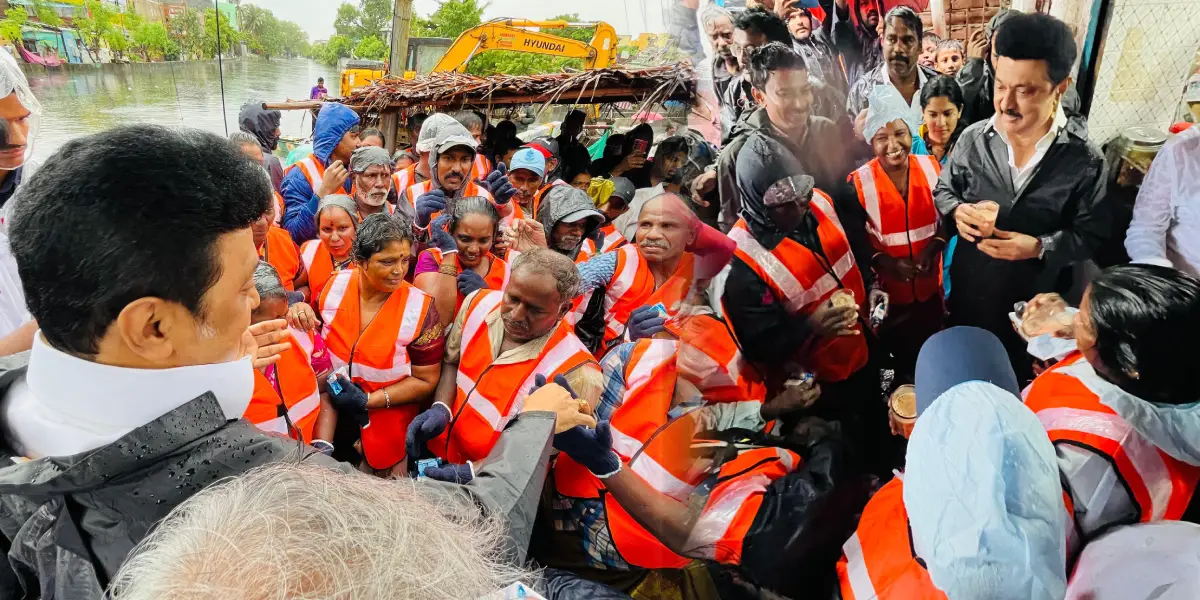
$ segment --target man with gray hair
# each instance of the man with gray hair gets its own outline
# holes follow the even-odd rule
[[[386,149],[373,146],[363,146],[353,152],[350,163],[350,173],[353,180],[353,190],[359,218],[364,219],[372,214],[385,212],[390,215],[396,211],[396,207],[388,202],[393,186],[393,163]],[[411,220],[414,213],[401,209],[402,213]]]
[[[733,78],[741,74],[742,69],[733,51],[733,34],[734,30],[733,17],[729,11],[714,3],[710,3],[700,13],[701,26],[708,38],[713,51],[712,64],[712,80],[716,97],[719,101],[725,97],[725,92]]]
[[[474,478],[474,464],[490,452],[510,418],[519,410],[532,384],[553,380],[577,396],[580,409],[589,414],[598,402],[602,385],[600,370],[591,353],[574,334],[572,325],[564,320],[578,291],[580,278],[571,259],[545,248],[537,248],[521,253],[514,262],[504,291],[481,289],[466,296],[447,337],[441,378],[434,394],[434,406],[414,419],[407,433],[408,456],[436,456],[441,462],[435,471],[426,470],[427,475],[449,481],[466,482]]]

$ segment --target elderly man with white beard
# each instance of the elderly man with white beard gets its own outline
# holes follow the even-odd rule
[[[396,206],[387,202],[393,183],[392,176],[394,165],[389,154],[385,149],[373,146],[364,146],[354,151],[350,163],[350,171],[353,182],[352,194],[356,204],[359,220],[364,219],[372,214],[384,212],[391,214],[396,210]]]

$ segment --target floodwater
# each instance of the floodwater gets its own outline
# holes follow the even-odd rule
[[[184,126],[198,128],[222,135],[237,130],[237,116],[241,105],[252,99],[270,101],[305,100],[318,77],[324,77],[328,88],[336,95],[338,79],[336,69],[305,59],[290,60],[246,58],[224,60],[225,115],[222,111],[221,79],[216,61],[66,67],[62,69],[28,70],[27,75],[34,93],[43,106],[43,115],[35,142],[34,157],[44,160],[68,140],[105,130],[121,124],[150,123],[173,127]],[[303,137],[310,133],[312,125],[310,111],[284,111],[281,127],[284,136]]]

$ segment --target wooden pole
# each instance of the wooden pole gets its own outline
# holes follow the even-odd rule
[[[411,25],[413,0],[395,0],[391,36],[391,48],[389,66],[391,77],[402,78],[407,69],[409,32]],[[381,123],[384,135],[385,146],[389,152],[395,152],[399,121],[397,111],[385,111],[382,116]]]

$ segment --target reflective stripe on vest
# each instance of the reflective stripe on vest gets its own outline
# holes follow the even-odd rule
[[[1140,509],[1140,521],[1177,520],[1182,517],[1200,479],[1200,468],[1180,461],[1162,451],[1140,434],[1122,417],[1102,402],[1102,398],[1126,393],[1116,386],[1101,379],[1082,355],[1077,354],[1064,360],[1036,379],[1030,388],[1026,400],[1027,406],[1035,412],[1047,431],[1052,442],[1069,442],[1084,446],[1109,458]]]
[[[300,432],[306,442],[311,442],[313,429],[320,406],[320,399],[318,385],[311,366],[312,339],[309,333],[291,329],[290,336],[291,347],[283,353],[276,367],[276,377],[280,390],[276,390],[267,377],[255,369],[255,384],[254,395],[243,416],[261,430],[287,436],[293,436],[284,417],[279,416],[280,392],[290,420]]]
[[[801,462],[799,455],[785,449],[772,447],[747,450],[721,467],[718,480],[723,480],[712,491],[685,544],[685,555],[700,557],[729,565],[741,564],[743,542],[762,503],[762,496],[773,481],[780,479],[795,470]]]
[[[325,167],[318,161],[314,155],[310,155],[295,164],[290,168],[299,168],[304,175],[314,193],[318,190],[324,175]]]
[[[490,260],[489,271],[483,278],[489,290],[503,291],[507,285],[511,272],[511,267],[508,262],[495,256],[489,251],[486,255]],[[422,251],[429,253],[434,262],[440,266],[443,256],[442,251],[434,246]],[[461,308],[466,296],[459,291],[457,295],[454,311],[455,316]],[[461,254],[456,254],[455,263],[458,275],[464,271],[460,260]]]
[[[483,290],[471,299],[462,330],[462,348],[456,378],[457,392],[452,408],[454,421],[444,433],[430,442],[429,447],[438,455],[453,463],[483,460],[491,451],[506,426],[522,409],[524,401],[538,374],[551,379],[556,375],[565,374],[586,363],[592,362],[591,355],[565,323],[559,324],[537,356],[521,362],[496,363],[486,318],[500,310],[503,292]]]
[[[882,204],[884,200],[877,183],[876,170],[883,171],[878,159],[874,159],[855,171],[860,203],[864,206],[868,217],[867,230],[879,243],[888,248],[902,247],[905,251],[903,256],[907,257],[910,244],[915,244],[933,237],[937,231],[938,214],[933,204],[932,191],[936,185],[939,166],[928,157],[912,155],[910,159],[909,200],[903,205],[910,216],[902,222],[898,219],[894,222],[886,221]],[[921,171],[923,181],[912,181],[913,171]],[[922,213],[921,217],[914,223],[912,213]],[[919,192],[918,197],[913,197],[912,191]]]
[[[705,314],[667,322],[666,329],[681,340],[677,360],[680,375],[695,385],[708,403],[747,402],[761,406],[766,396],[766,388],[764,378],[751,364],[746,361],[725,322],[713,315]]]
[[[946,600],[946,595],[935,587],[928,572],[913,553],[907,516],[903,503],[903,480],[897,476],[873,496],[864,509],[857,530],[843,546],[843,556],[836,566],[843,600]]]
[[[470,178],[471,180],[480,179],[486,179],[493,169],[491,163],[484,154],[477,152],[473,164]]]
[[[694,256],[686,251],[682,256],[674,274],[656,289],[654,277],[636,245],[630,244],[616,250],[617,262],[613,277],[607,289],[604,303],[605,313],[605,332],[604,341],[606,345],[624,335],[629,316],[636,308],[661,302],[667,310],[668,316],[674,316],[691,286]]]
[[[596,249],[594,241],[591,239],[585,239],[581,245],[575,259],[576,264],[582,264],[596,255]]]
[[[628,243],[621,233],[617,232],[615,226],[610,223],[601,227],[601,231],[603,231],[605,235],[603,243],[600,249],[600,253],[609,252]]]

